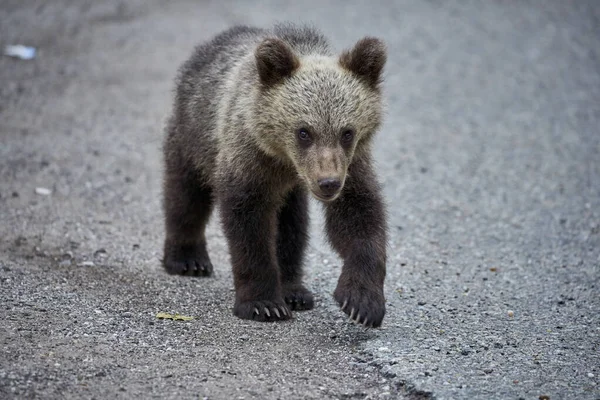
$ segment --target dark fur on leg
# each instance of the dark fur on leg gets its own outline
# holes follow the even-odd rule
[[[386,271],[386,236],[387,231],[385,209],[380,193],[379,185],[373,172],[369,160],[357,160],[349,166],[347,182],[340,197],[326,207],[327,231],[330,242],[343,259],[344,263],[334,297],[342,309],[354,322],[374,327],[380,326],[385,314],[385,300],[383,287]]]
[[[227,186],[219,197],[223,228],[228,241],[233,270],[236,299],[234,307],[234,314],[241,318],[262,321],[271,321],[282,320],[291,318],[291,312],[283,299],[280,280],[280,272],[277,265],[275,242],[277,209],[278,205],[265,194],[270,192],[255,183],[251,186],[244,187],[233,184]]]
[[[181,165],[178,161],[170,160],[165,177],[164,186],[164,204],[166,220],[166,237],[164,247],[163,265],[168,273],[192,276],[210,276],[214,270],[206,248],[206,242],[204,231],[213,207],[212,188],[203,183],[201,178],[192,168]]]
[[[302,284],[302,276],[303,258],[309,237],[308,232],[309,219],[307,194],[299,185],[287,195],[285,202],[280,211],[278,217],[277,248],[277,255],[281,276],[283,296],[290,308],[294,310],[308,310],[313,308],[314,304],[312,293]]]

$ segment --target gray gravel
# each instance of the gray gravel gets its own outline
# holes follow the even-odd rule
[[[290,2],[92,1],[5,1],[0,6],[0,45],[21,43],[39,48],[33,62],[0,57],[0,337],[0,398],[278,398],[533,399],[600,399],[600,5],[596,0],[495,2],[465,1],[381,1],[370,5],[337,1]],[[174,73],[196,43],[235,23],[266,25],[282,20],[311,21],[322,28],[338,48],[346,47],[365,34],[381,36],[388,42],[390,55],[386,76],[388,116],[375,150],[390,209],[391,234],[387,285],[388,313],[383,329],[367,331],[347,323],[331,298],[341,264],[322,239],[320,206],[313,204],[313,235],[308,260],[308,284],[316,292],[317,308],[283,324],[252,323],[232,317],[233,290],[226,245],[216,219],[211,222],[209,247],[217,275],[214,280],[167,276],[159,266],[163,233],[160,197],[162,125],[169,110]],[[196,317],[188,322],[155,319],[160,311]]]

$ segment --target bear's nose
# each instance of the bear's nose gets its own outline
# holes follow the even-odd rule
[[[330,197],[337,193],[341,186],[340,180],[335,178],[324,178],[318,180],[318,184],[321,191],[324,196]]]

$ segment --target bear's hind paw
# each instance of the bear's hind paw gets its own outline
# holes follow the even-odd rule
[[[168,273],[174,275],[178,275],[204,277],[210,277],[213,273],[213,266],[206,250],[205,246],[182,246],[180,247],[174,246],[166,250],[163,262],[163,266]]]
[[[289,285],[289,286],[284,284],[282,289],[285,301],[292,310],[302,311],[303,310],[311,310],[314,306],[314,302],[312,293],[308,290],[301,284]]]

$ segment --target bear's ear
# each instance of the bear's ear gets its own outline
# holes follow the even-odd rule
[[[269,86],[279,82],[283,79],[290,76],[299,66],[299,61],[288,45],[279,39],[273,38],[267,38],[259,44],[255,52],[256,62],[259,76],[262,83]]]
[[[356,43],[353,49],[342,53],[339,59],[340,65],[353,73],[373,87],[377,87],[381,80],[382,71],[387,59],[386,47],[383,41],[377,38],[371,37],[365,37]]]

